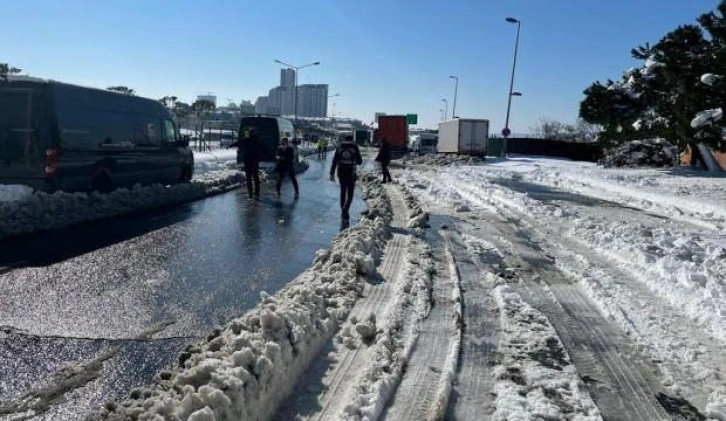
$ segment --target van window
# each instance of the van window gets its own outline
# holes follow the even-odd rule
[[[164,141],[168,143],[173,143],[178,141],[179,137],[176,128],[175,124],[170,120],[166,119],[164,122]]]
[[[162,132],[160,128],[160,120],[154,117],[140,116],[135,119],[134,128],[134,144],[141,146],[161,146]]]
[[[96,108],[81,108],[69,106],[57,107],[57,118],[62,147],[70,149],[85,150],[92,150],[97,149],[103,145],[110,145],[129,146],[133,145],[133,137],[131,120],[128,115],[113,111]]]
[[[13,159],[29,155],[29,148],[34,148],[33,139],[35,135],[35,131],[33,121],[33,104],[32,97],[29,91],[17,90],[4,90],[0,92],[0,158],[7,159]]]

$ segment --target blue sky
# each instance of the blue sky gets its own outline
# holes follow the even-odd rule
[[[135,89],[139,95],[156,98],[171,94],[190,102],[199,94],[214,92],[222,102],[256,98],[280,82],[277,59],[298,65],[320,60],[321,66],[300,70],[299,83],[329,83],[331,93],[341,93],[335,100],[336,112],[370,122],[375,112],[419,114],[419,124],[433,128],[441,118],[442,98],[449,99],[449,117],[452,113],[454,82],[448,75],[460,76],[456,114],[463,118],[490,118],[493,131],[499,131],[504,124],[516,29],[516,25],[505,22],[507,15],[521,20],[521,38],[514,89],[524,95],[513,99],[510,126],[516,134],[526,132],[541,116],[571,123],[576,119],[582,91],[594,81],[617,77],[627,68],[636,64],[629,56],[630,49],[646,42],[656,42],[667,32],[716,7],[718,0],[512,0],[434,1],[424,0],[352,1],[346,0],[182,1],[159,0],[93,1],[64,0],[4,2],[0,38],[4,40],[0,61],[19,67],[30,75],[103,88],[112,85],[126,85]]]

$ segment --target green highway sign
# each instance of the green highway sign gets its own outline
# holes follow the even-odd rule
[[[417,124],[417,114],[407,114],[406,116],[406,120],[408,124],[415,125]]]

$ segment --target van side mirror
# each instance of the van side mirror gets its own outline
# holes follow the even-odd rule
[[[190,142],[190,136],[188,135],[183,135],[177,143],[179,146],[184,147],[188,147]]]

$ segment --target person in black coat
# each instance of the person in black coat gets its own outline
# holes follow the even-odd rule
[[[392,182],[392,178],[388,169],[388,166],[391,160],[391,156],[390,145],[386,138],[383,138],[379,151],[375,159],[378,162],[380,162],[382,170],[383,176],[383,183],[387,183]]]
[[[281,188],[282,180],[286,174],[291,178],[295,193],[295,198],[299,198],[299,188],[295,173],[294,163],[295,155],[295,151],[289,144],[287,138],[282,138],[276,154],[277,164],[275,169],[278,175],[277,188],[278,197],[281,193]]]
[[[250,198],[254,197],[259,199],[260,185],[259,172],[260,162],[262,151],[260,143],[253,129],[247,129],[241,133],[236,142],[232,143],[229,147],[237,146],[237,162],[244,164],[245,175],[248,192]]]
[[[346,136],[344,140],[338,147],[335,152],[330,172],[330,178],[333,182],[337,167],[337,174],[340,184],[340,188],[341,192],[340,197],[341,215],[344,222],[349,221],[349,210],[352,202],[356,179],[356,166],[362,164],[362,157],[358,145],[354,143],[352,136]]]

